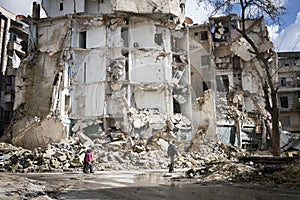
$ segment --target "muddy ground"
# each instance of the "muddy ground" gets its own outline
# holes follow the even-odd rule
[[[154,171],[147,171],[139,170],[137,171],[99,171],[93,174],[84,174],[80,172],[50,173],[0,173],[1,181],[0,186],[0,199],[90,199],[107,199],[111,200],[116,199],[139,199],[143,200],[162,199],[191,199],[230,200],[234,199],[245,200],[261,200],[265,199],[280,200],[292,199],[293,200],[300,199],[300,188],[291,186],[275,185],[270,183],[260,184],[253,182],[241,182],[219,181],[204,181],[199,178],[183,178],[185,170],[176,170],[176,173],[168,174],[164,170]]]

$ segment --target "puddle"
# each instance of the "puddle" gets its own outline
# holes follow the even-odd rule
[[[171,178],[177,175],[175,174],[170,175],[172,176],[166,176],[165,177],[166,173],[149,173],[145,174],[139,174],[135,175],[134,180],[135,184],[143,183],[141,184],[150,183],[154,185],[172,185],[172,183]]]

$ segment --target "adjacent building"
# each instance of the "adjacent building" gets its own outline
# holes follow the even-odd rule
[[[278,103],[280,110],[280,119],[282,127],[285,130],[296,133],[300,133],[300,73],[300,52],[278,52],[278,64],[279,68],[278,73]]]
[[[263,90],[262,86],[267,77],[263,66],[252,52],[252,48],[245,39],[239,33],[236,29],[241,27],[241,20],[237,14],[231,14],[230,15],[218,17],[211,17],[209,21],[212,38],[213,48],[212,52],[216,69],[216,89],[217,133],[221,140],[225,143],[233,144],[240,147],[251,148],[265,148],[264,145],[267,135],[265,133],[266,126],[262,123],[268,114],[264,108],[265,107]],[[270,69],[276,82],[277,78],[277,63],[272,61],[276,61],[276,55],[273,51],[273,45],[269,38],[267,28],[262,18],[256,19],[248,19],[246,22],[246,29],[249,29],[248,35],[253,41],[265,57],[269,58],[270,62]]]
[[[17,16],[8,11],[1,7],[0,8],[0,43],[1,57],[0,90],[0,135],[2,135],[5,129],[7,129],[11,123],[12,118],[13,114],[13,108],[15,88],[15,81],[16,69],[20,66],[21,59],[25,58],[25,53],[27,49],[28,32],[28,25],[22,22],[23,16]]]

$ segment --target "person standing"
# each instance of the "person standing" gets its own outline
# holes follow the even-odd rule
[[[178,156],[178,153],[175,147],[175,141],[173,141],[169,143],[168,149],[167,151],[168,157],[170,157],[169,173],[170,173],[174,172],[174,167],[175,155]]]
[[[88,149],[85,156],[84,161],[84,173],[94,173],[93,170],[93,157],[92,150],[90,149]]]

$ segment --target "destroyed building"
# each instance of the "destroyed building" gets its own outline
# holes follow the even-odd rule
[[[132,1],[106,0],[102,1],[86,0],[68,1],[44,0],[41,5],[47,14],[46,18],[39,18],[40,5],[34,2],[30,29],[28,55],[18,72],[16,86],[17,90],[14,107],[16,112],[15,119],[11,132],[14,143],[29,148],[53,142],[72,133],[72,127],[80,119],[93,120],[95,122],[86,126],[93,126],[99,132],[121,131],[136,137],[150,137],[156,132],[165,128],[168,120],[172,124],[168,129],[175,129],[179,140],[186,140],[191,139],[192,129],[191,121],[192,115],[190,73],[188,34],[186,29],[182,29],[184,22],[184,1],[147,0],[140,2]]]
[[[11,122],[13,114],[14,92],[15,88],[14,84],[15,80],[16,70],[20,65],[21,59],[25,58],[25,54],[27,46],[28,35],[27,31],[28,25],[21,21],[23,17],[19,15],[17,16],[8,11],[1,7],[0,8],[0,34],[1,62],[0,85],[0,136],[3,134],[4,130],[8,128]]]
[[[280,118],[281,124],[283,129],[295,133],[300,133],[300,123],[299,125],[300,117],[300,59],[300,52],[278,52],[278,67],[279,65],[278,75],[279,79],[278,84],[279,89],[278,90],[278,103],[280,110]]]
[[[265,148],[266,139],[267,135],[263,129],[266,129],[267,125],[263,124],[268,115],[264,108],[265,107],[263,90],[262,86],[263,80],[267,77],[264,73],[263,65],[259,61],[254,54],[250,53],[252,48],[248,42],[240,35],[236,28],[241,28],[241,22],[239,17],[235,13],[230,15],[219,17],[212,17],[209,19],[210,29],[212,36],[214,62],[216,66],[216,87],[217,133],[221,140],[226,144],[230,143],[240,147],[246,147],[254,144],[256,148]],[[268,32],[263,19],[260,18],[256,19],[248,19],[246,22],[246,27],[249,36],[257,46],[260,51],[270,58],[270,69],[274,75],[274,80],[278,79],[276,73],[277,68],[276,55],[273,51],[273,44],[269,39]]]
[[[244,147],[253,143],[260,148],[266,143],[267,125],[261,124],[266,120],[268,115],[265,111],[261,80],[263,76],[263,68],[254,55],[250,53],[251,47],[239,34],[235,27],[240,27],[240,19],[236,14],[226,16],[209,18],[209,23],[200,25],[190,25],[184,14],[185,1],[179,0],[175,1],[147,0],[142,2],[111,0],[98,1],[90,0],[66,1],[44,0],[41,5],[47,15],[47,18],[40,18],[40,5],[34,2],[30,28],[28,55],[17,72],[16,83],[16,96],[14,104],[15,114],[13,124],[8,133],[14,144],[29,148],[44,146],[76,133],[91,135],[120,133],[136,138],[149,138],[164,131],[180,142],[191,141],[190,148],[195,151],[202,136],[214,141],[218,136],[224,143]],[[252,29],[250,36],[263,52],[270,56],[270,62],[275,73],[277,64],[263,19],[248,20],[246,26]]]

